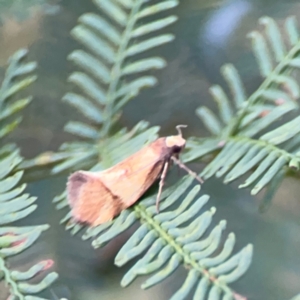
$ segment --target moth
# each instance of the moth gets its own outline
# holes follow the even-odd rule
[[[79,171],[74,173],[69,177],[67,185],[67,195],[69,204],[71,208],[72,217],[77,221],[88,224],[92,226],[96,226],[113,219],[116,216],[122,211],[135,203],[149,188],[156,180],[160,178],[156,202],[157,211],[159,212],[159,202],[167,172],[172,161],[202,183],[202,179],[200,178],[179,160],[179,155],[185,146],[186,142],[182,135],[181,128],[187,125],[176,125],[178,135],[159,138],[153,142],[114,166],[108,169],[99,172]]]

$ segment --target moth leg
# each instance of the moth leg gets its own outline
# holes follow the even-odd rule
[[[202,184],[203,184],[204,180],[200,177],[194,172],[190,169],[178,159],[176,157],[172,156],[171,157],[171,158],[179,167],[183,169],[189,174],[192,176],[198,181]]]
[[[159,203],[162,191],[162,190],[166,176],[168,170],[169,162],[167,161],[164,165],[162,173],[159,184],[159,188],[156,200],[156,205],[157,213],[159,213]]]

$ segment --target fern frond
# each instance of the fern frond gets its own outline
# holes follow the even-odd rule
[[[251,191],[251,195],[255,195],[273,179],[279,171],[285,167],[290,167],[293,169],[299,169],[300,157],[299,157],[262,140],[256,140],[239,137],[230,139],[223,149],[218,155],[203,171],[201,175],[205,180],[216,174],[216,178],[226,175],[224,179],[224,183],[228,183],[240,177],[255,168],[255,171],[246,179],[245,183],[238,186],[241,188],[255,184]]]
[[[300,162],[300,158],[299,153],[291,153],[285,149],[291,150],[292,146],[299,146],[300,141],[299,128],[300,116],[273,130],[264,134],[257,140],[239,136],[230,138],[222,150],[218,155],[204,170],[201,175],[206,179],[214,175],[220,177],[227,174],[224,179],[224,183],[228,183],[238,178],[254,168],[257,168],[239,188],[247,187],[253,184],[258,180],[251,192],[252,196],[256,194],[272,180],[284,167],[288,167],[294,170],[299,170]]]
[[[165,60],[159,57],[147,57],[147,51],[155,47],[160,46],[173,40],[174,36],[170,34],[159,34],[158,31],[175,22],[178,18],[174,16],[164,17],[151,22],[144,19],[148,16],[157,14],[174,7],[179,3],[175,0],[168,0],[152,5],[143,0],[129,1],[125,4],[121,1],[109,0],[93,0],[102,15],[94,13],[83,14],[79,19],[79,24],[71,32],[73,37],[84,46],[86,50],[75,50],[68,56],[81,70],[70,75],[69,79],[76,87],[76,91],[65,95],[63,101],[73,106],[87,118],[87,123],[70,121],[65,127],[66,131],[84,140],[84,142],[63,145],[60,150],[69,155],[61,165],[54,168],[52,172],[56,173],[74,168],[82,168],[87,169],[96,164],[100,153],[99,141],[106,139],[110,130],[119,118],[121,109],[129,100],[138,95],[143,88],[155,86],[157,80],[154,76],[144,73],[157,69],[161,69],[166,65]],[[143,57],[135,58],[142,53]]]
[[[0,178],[0,270],[3,275],[1,279],[5,281],[9,288],[10,296],[21,300],[29,299],[29,295],[39,293],[53,283],[58,277],[57,273],[52,272],[47,275],[38,283],[25,282],[30,281],[43,271],[49,269],[54,263],[50,260],[41,261],[33,266],[27,271],[10,270],[7,260],[10,256],[16,255],[30,247],[49,226],[45,225],[21,227],[3,226],[9,223],[22,219],[34,211],[38,207],[34,203],[37,199],[23,192],[27,184],[18,184],[22,176],[22,171],[17,172],[12,175],[8,175],[12,170],[16,168],[22,159],[19,155],[18,151],[10,152],[2,151],[0,163],[1,167]],[[37,297],[35,299],[42,299]]]
[[[7,226],[7,224],[24,218],[33,212],[37,207],[35,203],[37,197],[32,197],[28,194],[24,192],[27,184],[20,184],[23,174],[23,170],[17,170],[22,160],[19,154],[19,149],[14,145],[7,145],[0,148],[0,281],[2,280],[8,285],[9,295],[9,299],[18,299],[22,300],[31,299],[43,299],[39,297],[30,295],[39,293],[53,283],[58,277],[57,273],[53,272],[50,273],[37,283],[32,283],[41,272],[50,268],[54,264],[52,260],[41,261],[33,266],[27,271],[23,271],[11,270],[9,265],[8,258],[18,254],[30,247],[49,226],[45,225],[21,227],[17,227]],[[16,117],[15,114],[20,111],[30,102],[30,98],[17,100],[13,100],[19,93],[24,88],[33,82],[37,77],[31,73],[36,69],[36,63],[32,62],[28,63],[22,62],[27,54],[27,50],[20,50],[13,55],[9,61],[9,65],[0,89],[0,140],[14,129],[21,122],[21,117]]]
[[[33,180],[40,175],[44,177],[62,172],[68,172],[80,169],[89,169],[99,162],[102,152],[102,147],[106,145],[106,139],[114,133],[116,126],[114,126],[120,117],[122,108],[144,88],[154,86],[158,80],[149,72],[165,67],[166,63],[163,58],[149,55],[147,57],[147,51],[174,40],[173,34],[160,34],[160,30],[172,24],[177,20],[176,16],[161,17],[164,13],[178,5],[178,0],[166,0],[152,5],[150,1],[138,0],[134,1],[102,0],[93,0],[99,11],[99,15],[95,13],[85,13],[79,19],[79,24],[71,31],[72,35],[86,50],[79,49],[72,52],[68,57],[80,69],[70,75],[69,80],[75,86],[75,90],[66,94],[63,98],[64,102],[74,107],[87,119],[83,122],[73,121],[68,122],[65,127],[66,131],[76,136],[80,141],[63,144],[58,153],[44,152],[38,157],[23,162],[19,167],[26,171],[26,180]],[[152,17],[158,14],[160,15],[155,21]],[[147,17],[151,16],[151,22]]]
[[[142,254],[142,258],[138,260],[124,276],[121,283],[122,287],[128,286],[138,275],[152,275],[142,286],[143,290],[161,282],[175,271],[180,265],[184,265],[188,271],[187,277],[179,290],[175,293],[171,299],[185,299],[192,290],[196,299],[203,299],[207,296],[217,295],[223,299],[234,299],[237,294],[228,285],[237,280],[247,271],[252,259],[252,245],[248,245],[239,252],[232,255],[235,243],[235,235],[231,232],[223,245],[221,241],[222,233],[226,226],[226,221],[222,221],[212,229],[208,229],[212,223],[212,218],[216,210],[213,206],[210,210],[203,211],[203,207],[207,202],[209,198],[206,194],[197,199],[197,195],[200,189],[199,185],[194,187],[182,198],[182,197],[191,186],[193,178],[184,178],[176,184],[163,192],[159,215],[157,214],[155,204],[155,196],[148,197],[133,207],[122,212],[114,221],[103,224],[95,228],[88,228],[82,238],[86,239],[93,238],[92,245],[96,248],[104,245],[112,239],[126,230],[139,220],[142,224],[123,246],[114,260],[117,266],[122,266],[131,260]],[[77,233],[82,226],[72,222],[67,222],[67,229],[72,228],[73,234]],[[65,222],[71,217],[69,216],[63,221]]]
[[[300,162],[300,158],[299,153],[291,152],[292,148],[300,144],[299,126],[300,116],[296,118],[273,130],[266,133],[256,140],[246,137],[238,136],[229,138],[221,151],[217,156],[203,171],[201,175],[206,179],[214,175],[221,177],[225,175],[224,183],[228,183],[236,179],[255,168],[255,171],[246,179],[245,183],[238,186],[241,188],[255,184],[251,191],[252,196],[256,194],[277,176],[282,177],[282,170],[287,167],[293,170],[299,170]],[[270,119],[274,117],[276,111],[273,109],[273,115]],[[276,174],[281,173],[281,176]],[[256,129],[260,127],[258,125]]]
[[[174,35],[168,34],[160,35],[153,38],[145,38],[142,42],[133,43],[137,37],[143,37],[149,33],[157,31],[171,24],[176,21],[176,17],[172,16],[150,23],[140,25],[138,21],[152,13],[158,13],[164,9],[173,7],[177,5],[177,1],[167,1],[153,6],[144,7],[144,1],[133,1],[130,7],[124,10],[120,4],[110,0],[105,1],[94,1],[98,8],[107,15],[106,19],[95,14],[85,14],[79,18],[80,25],[76,26],[71,34],[93,54],[82,50],[73,51],[68,58],[77,64],[85,73],[75,73],[71,75],[70,80],[80,88],[81,94],[74,102],[72,94],[64,98],[65,101],[79,108],[78,104],[83,105],[79,110],[85,112],[86,103],[92,104],[93,111],[99,112],[97,116],[89,116],[91,121],[100,124],[104,121],[100,116],[105,117],[105,122],[112,121],[112,114],[117,112],[131,98],[139,93],[140,89],[155,84],[157,80],[152,76],[144,76],[130,81],[126,80],[125,76],[134,74],[154,69],[159,69],[165,67],[164,59],[153,57],[140,60],[127,59],[133,57],[137,54],[143,52],[172,40]],[[110,127],[112,124],[105,125]],[[87,98],[91,98],[92,102]]]
[[[220,116],[216,116],[212,111],[205,107],[198,108],[196,112],[208,130],[215,136],[219,136],[223,138],[234,135],[240,135],[253,136],[266,128],[280,118],[293,110],[298,109],[298,105],[294,100],[299,97],[299,85],[293,78],[285,76],[285,82],[280,74],[271,81],[270,78],[266,78],[272,83],[272,88],[266,88],[262,86],[248,98],[245,98],[244,89],[239,74],[233,65],[227,64],[221,68],[222,74],[228,83],[232,93],[234,108],[230,103],[228,97],[220,86],[216,85],[209,88],[211,93],[218,106]],[[280,82],[285,84],[289,80],[293,82],[291,90],[293,94],[292,95],[282,90],[277,86]]]
[[[238,72],[233,65],[227,64],[221,68],[221,72],[224,78],[227,83],[232,95],[234,107],[230,104],[229,98],[224,91],[219,85],[215,85],[210,88],[210,93],[218,105],[219,109],[219,118],[206,108],[202,107],[197,110],[198,115],[211,133],[214,135],[222,135],[222,137],[239,134],[242,129],[251,122],[260,118],[266,112],[283,104],[287,104],[290,109],[297,109],[298,105],[294,101],[299,98],[299,85],[292,75],[292,71],[299,68],[299,53],[300,45],[299,40],[295,41],[298,36],[298,30],[296,26],[296,21],[294,17],[287,18],[286,23],[286,32],[290,39],[292,47],[287,52],[283,38],[274,20],[268,17],[262,17],[259,22],[265,26],[266,38],[258,31],[251,32],[248,36],[252,42],[252,48],[262,75],[265,79],[258,89],[254,93],[247,98],[245,90]],[[271,53],[274,53],[274,59],[278,64],[273,66],[273,58]],[[271,51],[268,47],[267,38],[270,41]],[[226,128],[221,131],[225,124]],[[287,112],[282,112],[281,116]]]
[[[35,62],[23,62],[27,55],[27,50],[21,49],[12,56],[11,56],[9,60],[9,64],[0,88],[0,138],[2,138],[10,132],[16,128],[21,121],[23,117],[17,115],[17,113],[24,109],[28,105],[31,100],[31,97],[27,97],[19,99],[15,99],[23,89],[24,89],[37,79],[36,75],[33,75],[33,70],[34,72],[37,66]]]
[[[267,205],[287,170],[298,170],[300,161],[297,153],[300,149],[300,137],[298,128],[299,116],[283,125],[278,124],[279,119],[300,108],[295,100],[299,98],[300,87],[294,76],[294,70],[298,69],[300,43],[295,18],[289,17],[285,23],[285,30],[290,42],[289,48],[285,45],[283,36],[274,20],[268,17],[263,17],[258,21],[263,25],[265,30],[264,34],[254,31],[248,35],[252,41],[252,47],[264,81],[254,93],[247,98],[240,76],[234,66],[227,64],[220,69],[231,92],[232,102],[221,86],[215,85],[210,88],[210,92],[218,107],[218,116],[205,107],[200,107],[196,112],[213,137],[206,139],[194,139],[188,148],[188,152],[184,157],[185,161],[190,161],[208,154],[216,156],[206,167],[201,175],[205,180],[214,175],[218,177],[224,176],[224,183],[228,183],[240,177],[250,171],[254,171],[239,188],[252,186],[251,194],[255,195],[268,184],[272,184],[266,196],[264,204]]]

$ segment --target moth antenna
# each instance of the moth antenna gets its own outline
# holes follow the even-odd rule
[[[200,177],[194,172],[190,169],[178,159],[176,157],[172,156],[171,157],[171,158],[179,167],[183,169],[189,174],[192,176],[198,181],[202,184],[204,183],[203,179]]]
[[[186,125],[177,125],[176,128],[180,136],[182,137],[182,133],[181,128],[185,128],[189,126]]]

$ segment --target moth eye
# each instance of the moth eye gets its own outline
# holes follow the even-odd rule
[[[178,146],[174,146],[172,150],[173,150],[173,153],[180,153],[182,149],[182,147]]]

